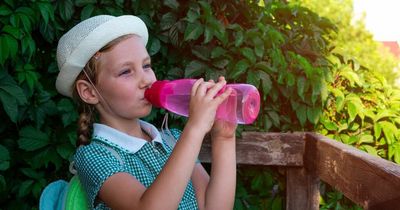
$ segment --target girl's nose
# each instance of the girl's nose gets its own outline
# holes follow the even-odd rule
[[[144,73],[143,77],[142,78],[141,87],[144,88],[149,88],[156,80],[154,72],[151,69],[151,71]]]

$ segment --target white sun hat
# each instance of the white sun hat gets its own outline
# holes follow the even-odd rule
[[[92,56],[111,41],[121,36],[129,34],[134,34],[140,36],[145,47],[148,40],[148,31],[144,22],[139,18],[135,16],[129,15],[118,16],[118,17],[107,15],[98,15],[85,20],[76,25],[60,38],[57,49],[57,59],[58,67],[60,71],[56,80],[56,88],[58,92],[68,97],[72,97],[73,84],[78,75]]]

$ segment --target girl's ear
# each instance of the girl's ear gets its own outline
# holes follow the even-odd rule
[[[76,86],[77,92],[82,100],[86,103],[91,104],[96,104],[100,101],[99,100],[97,93],[94,88],[88,81],[83,80],[79,80],[76,82]]]

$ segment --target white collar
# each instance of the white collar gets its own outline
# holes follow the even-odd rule
[[[103,124],[97,123],[93,123],[93,138],[97,139],[108,144],[112,144],[112,145],[120,147],[130,153],[135,153],[143,147],[148,141],[141,138],[134,137],[111,127]],[[139,120],[140,125],[143,130],[152,138],[151,143],[159,142],[165,147],[164,143],[159,132],[156,127],[151,124],[141,120]]]

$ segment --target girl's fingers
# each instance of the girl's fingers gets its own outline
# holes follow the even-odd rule
[[[206,95],[208,91],[207,90],[214,86],[214,82],[204,82],[204,79],[200,78],[202,79],[197,80],[194,84],[192,88],[192,93],[191,91],[192,96],[198,95],[203,96],[205,96]]]
[[[222,77],[220,77],[219,81],[216,83],[215,84],[213,87],[208,90],[207,95],[207,96],[211,98],[215,98],[215,97],[221,90],[226,84],[226,80]]]
[[[234,90],[231,88],[227,88],[222,94],[218,95],[215,99],[218,105],[220,104],[229,97]]]
[[[197,80],[196,80],[192,87],[191,91],[191,95],[193,96],[196,95],[197,90],[200,85],[204,80],[205,79],[201,78]]]
[[[196,94],[198,94],[202,96],[206,96],[207,93],[208,95],[208,90],[215,85],[215,84],[208,82],[204,82],[202,83],[201,83],[198,89]]]

